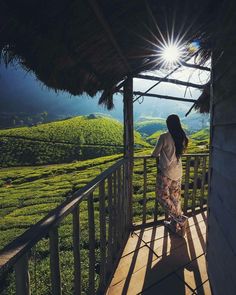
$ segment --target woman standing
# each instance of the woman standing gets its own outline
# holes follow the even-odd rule
[[[187,217],[182,214],[181,205],[181,189],[182,167],[181,157],[188,144],[188,139],[181,125],[179,117],[173,113],[166,120],[168,130],[169,131],[161,135],[152,153],[154,157],[160,156],[159,161],[159,172],[157,178],[157,199],[171,218],[170,221],[164,221],[165,225],[169,228],[184,237],[187,221]]]

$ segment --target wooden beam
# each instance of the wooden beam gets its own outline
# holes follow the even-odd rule
[[[124,55],[116,40],[109,24],[104,17],[104,16],[96,0],[88,0],[88,1],[96,16],[103,28],[106,33],[108,38],[117,52],[126,68],[129,74],[130,73],[132,72],[131,68]]]
[[[171,83],[184,86],[191,87],[195,88],[202,89],[206,86],[205,85],[201,85],[189,82],[186,82],[174,79],[163,77],[159,77],[147,75],[143,75],[139,74],[133,77],[135,78],[149,80],[155,81],[159,81],[164,82]]]
[[[175,97],[164,95],[155,94],[151,93],[147,93],[139,91],[135,91],[134,90],[133,95],[138,95],[140,97],[144,96],[149,97],[159,98],[163,99],[179,101],[187,102],[191,102],[192,103],[197,101],[193,99],[191,99]],[[119,93],[124,93],[124,91],[120,90]],[[134,102],[138,99],[134,99],[133,102]]]
[[[181,63],[183,66],[197,69],[207,71],[209,71],[210,73],[211,69],[210,68],[202,66],[195,64],[190,64],[185,62],[181,62]]]
[[[197,101],[193,99],[189,99],[183,98],[175,97],[164,95],[155,94],[149,93],[143,93],[139,91],[134,91],[133,94],[136,95],[143,96],[152,97],[164,99],[171,100],[179,101],[188,102],[192,102],[190,103]]]

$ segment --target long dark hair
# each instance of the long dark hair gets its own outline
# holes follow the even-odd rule
[[[188,139],[181,125],[180,120],[178,116],[174,114],[173,114],[169,116],[168,117],[166,121],[167,125],[167,127],[174,141],[176,150],[176,155],[177,159],[179,159],[188,145]]]

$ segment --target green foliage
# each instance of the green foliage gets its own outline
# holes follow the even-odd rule
[[[161,134],[165,133],[164,132],[163,130],[158,130],[160,131],[157,131],[151,135],[146,138],[147,142],[151,144],[151,145],[155,145]]]
[[[208,141],[209,141],[209,128],[205,128],[203,129],[202,129],[192,134],[191,135],[190,137],[195,140]]]
[[[59,163],[67,163],[76,160],[81,160],[118,153],[123,151],[123,125],[118,121],[108,117],[103,117],[95,115],[89,116],[82,116],[60,121],[29,127],[16,128],[4,130],[0,130],[0,166],[5,167],[27,165],[37,165]],[[141,134],[135,132],[135,144],[139,147],[147,147],[150,145],[142,140]]]
[[[145,118],[141,121],[137,121],[139,122],[135,123],[135,129],[143,135],[141,136],[149,136],[155,132],[158,131],[162,130],[164,132],[166,129],[166,123],[164,119],[158,118]]]
[[[0,233],[1,237],[0,242],[0,249],[26,230],[32,225],[41,219],[50,211],[67,198],[76,190],[82,187],[119,159],[123,155],[119,154],[74,163],[43,166],[5,168],[0,170],[0,181],[1,185],[0,190]],[[32,250],[30,254],[29,269],[31,278],[32,294],[37,290],[37,295],[50,294],[49,240],[47,235]],[[62,286],[63,294],[73,294],[73,267],[72,220],[72,216],[68,215],[59,227],[59,238],[60,264],[62,272]],[[88,286],[88,269],[89,265],[88,256],[89,241],[87,202],[82,202],[80,206],[81,252],[82,278],[82,294],[87,294]],[[134,166],[133,187],[134,192],[133,203],[134,222],[139,222],[142,220],[143,198],[143,159],[137,159]],[[154,159],[147,159],[147,219],[153,218],[155,202],[156,163]],[[99,268],[100,259],[99,250],[99,213],[98,192],[96,189],[94,193],[96,248],[96,264]],[[14,277],[10,275],[7,279],[4,284],[8,286],[4,294],[11,295],[15,294],[14,283]],[[143,149],[141,152],[137,152],[136,155],[150,155],[153,149]],[[191,175],[189,183],[191,188],[193,184],[193,165],[191,165]],[[191,147],[191,152],[199,152],[200,149],[196,145]],[[96,271],[96,287],[99,283],[99,277]],[[189,202],[188,206],[191,206],[191,191],[190,189]],[[163,214],[163,210],[159,207],[159,214]],[[199,197],[197,194],[197,205],[199,202]],[[185,167],[185,160],[182,165]],[[199,169],[199,176],[202,170]]]

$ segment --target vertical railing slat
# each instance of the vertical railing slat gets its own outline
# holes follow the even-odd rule
[[[124,167],[122,164],[121,169],[121,185],[120,183],[121,187],[121,209],[120,214],[121,220],[120,218],[121,223],[120,221],[121,233],[121,241],[123,240],[124,234],[124,205],[125,204],[124,199]]]
[[[99,212],[100,232],[100,290],[104,290],[105,286],[106,272],[106,221],[105,202],[105,183],[106,182],[102,181],[99,186]]]
[[[146,158],[144,158],[143,165],[143,218],[142,218],[144,225],[146,222],[146,205],[147,201],[146,197],[147,185],[147,162]]]
[[[158,158],[156,158],[156,166],[157,170],[156,177],[155,194],[156,197],[155,198],[154,213],[154,221],[155,223],[158,219],[158,198],[159,196],[157,194],[157,186],[158,172],[159,174],[158,167]]]
[[[120,225],[121,215],[121,171],[120,166],[117,170],[117,188],[118,194],[117,196],[118,200],[117,204],[118,208],[118,212],[119,226],[117,227],[118,233],[118,238],[119,248],[121,245],[121,229]]]
[[[30,280],[28,268],[28,259],[27,254],[25,254],[19,259],[15,265],[15,273],[16,291],[16,295],[29,295],[31,294],[30,289]]]
[[[75,208],[73,212],[73,246],[74,266],[74,294],[76,295],[80,295],[81,293],[81,266],[80,247],[80,211],[79,206]]]
[[[87,198],[88,208],[88,213],[89,233],[89,282],[88,293],[92,295],[95,294],[95,228],[94,213],[93,194],[92,192]]]
[[[108,214],[109,218],[108,231],[108,246],[107,271],[109,273],[111,273],[112,269],[112,249],[114,245],[114,228],[113,230],[114,224],[114,217],[112,208],[113,204],[112,199],[113,194],[112,189],[112,175],[109,175],[108,178]]]
[[[202,209],[204,200],[205,182],[206,172],[206,167],[207,157],[203,157],[202,168],[202,172],[201,185],[200,200],[200,206]]]
[[[58,228],[56,227],[49,232],[49,236],[50,256],[50,270],[51,280],[52,294],[55,295],[61,295],[61,281],[60,270],[59,251],[59,245],[58,232]]]
[[[117,231],[118,223],[118,208],[117,191],[117,171],[114,171],[113,176],[113,180],[114,186],[113,191],[114,189],[114,203],[113,207],[114,221],[114,245],[112,251],[113,249],[113,255],[112,253],[113,259],[114,259],[116,255],[118,246],[118,229]]]
[[[198,156],[195,156],[194,159],[194,178],[193,182],[192,199],[192,211],[195,211],[196,204],[196,200],[197,186],[198,172],[199,160]]]
[[[186,156],[186,162],[185,171],[185,175],[184,192],[184,203],[183,210],[186,215],[188,207],[189,191],[189,181],[190,177],[189,179],[190,173],[190,162],[191,158],[190,156]]]

